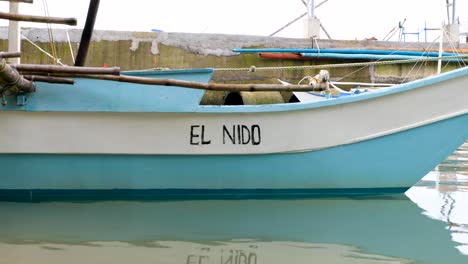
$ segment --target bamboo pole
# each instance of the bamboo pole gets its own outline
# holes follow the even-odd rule
[[[118,67],[107,68],[95,67],[80,67],[68,66],[46,65],[24,64],[17,64],[11,66],[22,72],[33,72],[37,73],[41,72],[48,73],[74,74],[94,74],[115,75],[120,75],[120,68]]]
[[[288,92],[297,91],[323,91],[328,89],[328,83],[324,82],[314,85],[295,85],[287,84],[289,85],[277,84],[229,84],[207,83],[186,81],[182,80],[150,78],[120,75],[87,74],[79,70],[88,69],[85,67],[67,67],[53,66],[59,68],[73,68],[79,71],[74,72],[70,71],[52,72],[44,71],[33,71],[33,67],[27,70],[29,76],[34,74],[36,77],[46,75],[50,78],[50,75],[64,77],[70,77],[94,79],[131,83],[150,85],[171,86],[176,86],[186,88],[198,89],[216,91],[246,91],[250,92],[261,91],[284,91]],[[24,64],[13,66],[21,68]]]
[[[173,86],[177,86],[187,88],[217,91],[246,91],[250,92],[259,91],[290,91],[288,92],[297,91],[322,91],[327,89],[327,83],[321,83],[315,86],[311,85],[293,85],[271,84],[228,84],[206,83],[185,81],[181,80],[149,78],[131,76],[117,75],[119,76],[111,75],[82,75],[77,77],[115,81],[122,82],[133,83],[150,85]]]
[[[50,17],[38,16],[28,15],[12,14],[8,13],[0,12],[0,19],[4,19],[16,21],[36,22],[39,23],[61,24],[76,26],[77,22],[76,18],[66,18]]]
[[[0,58],[12,58],[21,57],[21,52],[0,52]]]
[[[25,79],[13,68],[3,59],[1,59],[0,66],[0,92],[3,93],[6,91],[10,91],[13,93],[20,92],[34,92],[36,87],[34,83],[30,81]]]
[[[28,3],[32,4],[33,2],[33,0],[0,0],[0,1],[13,2],[24,3]]]
[[[69,78],[55,77],[48,76],[30,75],[23,75],[24,78],[32,82],[37,81],[50,83],[65,84],[73,85],[75,82],[74,80]]]
[[[8,52],[17,52],[21,51],[21,30],[20,23],[17,21],[9,21],[8,26]],[[19,13],[19,3],[15,2],[10,2],[9,5],[9,13],[15,15]],[[9,58],[8,62],[11,63],[19,64],[20,63],[20,59],[19,57]]]

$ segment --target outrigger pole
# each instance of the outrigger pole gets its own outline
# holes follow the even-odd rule
[[[15,2],[20,3],[18,2],[27,3],[33,3],[33,0],[0,0],[1,1]]]
[[[77,22],[75,18],[67,18],[45,17],[42,16],[24,15],[15,14],[0,12],[0,19],[5,19],[13,21],[38,22],[37,23],[62,24],[64,24],[72,26],[77,25]]]
[[[20,25],[18,21],[11,21],[10,19],[8,29],[8,51],[11,52],[20,52],[21,48]],[[17,14],[19,13],[19,3],[11,2],[10,1],[9,6],[10,13]],[[14,57],[10,59],[9,58],[9,62],[19,64],[20,62],[20,56],[16,57]]]
[[[88,10],[87,18],[85,24],[82,35],[77,56],[75,62],[75,66],[84,66],[86,59],[89,46],[94,28],[94,26],[99,6],[100,0],[90,0],[90,4]]]

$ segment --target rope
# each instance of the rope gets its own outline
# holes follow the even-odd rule
[[[449,41],[450,48],[451,48],[456,51],[454,52],[459,55],[461,54],[457,51],[457,50],[453,42],[451,41]],[[448,32],[444,30],[443,32],[445,37],[448,39],[451,39],[451,37]],[[465,62],[463,61],[465,60],[460,60],[462,61],[458,61],[460,67],[462,67],[466,66]]]
[[[49,57],[53,59],[54,61],[62,66],[64,66],[66,65],[62,63],[60,59],[56,58],[33,42],[24,35],[22,33],[22,38],[23,38],[38,49]]]
[[[426,66],[426,62],[422,62],[420,63],[415,63],[407,73],[401,81],[401,83],[403,83],[407,81],[410,77],[414,70],[418,65],[419,64],[419,66],[416,71],[416,76],[418,75],[422,68]],[[440,36],[433,40],[431,44],[423,51],[428,51],[433,48],[433,47],[436,43],[438,40]],[[461,54],[456,54],[459,55]]]
[[[50,46],[52,54],[52,55],[54,58],[58,57],[57,54],[57,52],[55,44],[53,32],[50,23],[47,23],[47,27],[50,41]],[[49,17],[49,13],[47,0],[43,0],[43,4],[45,16],[48,17]],[[54,59],[54,62],[57,63],[57,60]]]
[[[273,71],[296,70],[323,69],[339,68],[352,67],[359,67],[375,65],[385,65],[404,64],[408,64],[420,62],[437,61],[440,59],[444,60],[451,59],[468,59],[468,55],[457,55],[455,56],[449,56],[435,57],[414,59],[387,61],[363,62],[354,63],[332,64],[315,65],[293,66],[264,67],[259,67],[253,66],[246,68],[217,68],[213,70],[218,71],[232,71],[236,72],[243,71],[249,72],[264,71]]]
[[[71,43],[69,33],[67,28],[66,30],[66,34],[69,47],[70,51],[70,53],[72,60],[74,66],[75,63],[75,59],[73,50],[72,45]]]

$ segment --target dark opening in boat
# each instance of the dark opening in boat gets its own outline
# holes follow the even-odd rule
[[[230,92],[225,98],[224,105],[244,105],[244,102],[242,97],[240,93],[238,92]]]

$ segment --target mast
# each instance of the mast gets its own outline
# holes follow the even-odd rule
[[[315,15],[315,9],[314,0],[308,0],[307,3],[307,13],[308,17],[314,17]]]
[[[455,24],[456,20],[456,0],[453,0],[452,3],[452,23],[450,24]]]
[[[18,21],[14,21],[10,20],[9,22],[8,33],[8,52],[20,52],[21,47],[20,32],[20,26]],[[18,14],[19,12],[19,3],[17,2],[10,2],[9,5],[9,9],[10,13],[14,14]],[[18,64],[20,63],[20,58],[18,57],[14,57],[16,58],[9,58],[9,62],[11,63]]]
[[[84,66],[86,59],[87,54],[93,31],[96,18],[99,6],[100,0],[90,0],[90,5],[89,5],[87,17],[83,31],[80,43],[78,52],[75,63],[75,66]]]

